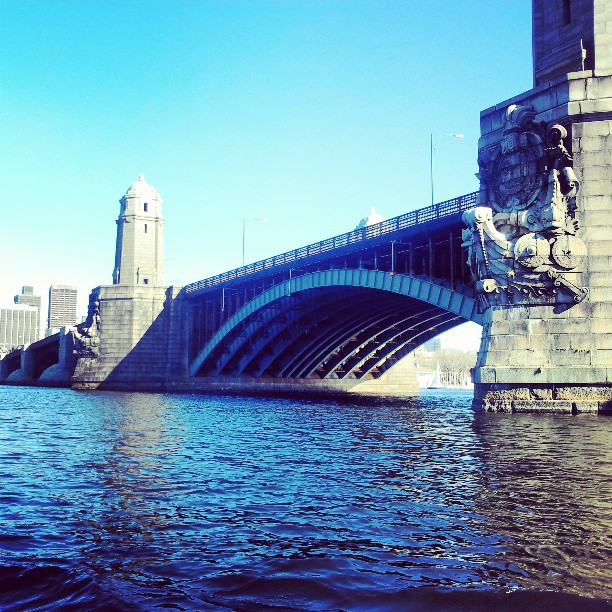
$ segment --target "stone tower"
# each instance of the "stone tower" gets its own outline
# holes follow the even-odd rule
[[[181,288],[163,286],[163,234],[162,199],[142,174],[120,200],[121,207],[117,225],[117,238],[113,284],[96,287],[90,295],[89,314],[86,323],[78,326],[75,336],[75,353],[78,358],[72,381],[72,387],[78,389],[162,390],[167,381],[185,380],[188,372],[185,318],[181,316],[181,305],[177,299]]]
[[[612,42],[610,29],[606,27],[610,17],[609,0],[533,0],[533,19],[532,23],[533,41],[533,79],[535,87],[568,73],[585,70],[608,71],[612,70]]]
[[[137,181],[130,187],[120,201],[120,212],[117,222],[117,236],[113,284],[126,285],[147,285],[154,286],[163,285],[163,234],[162,199],[155,189],[145,181],[144,175],[140,174]]]
[[[534,89],[482,111],[478,158],[480,185],[478,207],[465,213],[464,241],[484,322],[482,343],[473,377],[475,384],[475,403],[489,410],[516,411],[561,411],[572,412],[609,410],[612,404],[612,36],[612,3],[608,0],[533,0]]]

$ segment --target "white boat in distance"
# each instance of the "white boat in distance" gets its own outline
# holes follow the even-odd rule
[[[446,387],[441,383],[441,378],[440,365],[439,361],[438,359],[436,371],[433,378],[431,382],[427,387],[427,389],[442,389]]]

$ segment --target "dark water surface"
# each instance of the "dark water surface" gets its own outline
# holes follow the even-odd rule
[[[402,401],[349,402],[81,392],[0,386],[0,609],[9,610],[470,610],[612,610],[612,419],[598,416],[496,415],[473,413],[469,393],[443,393]]]

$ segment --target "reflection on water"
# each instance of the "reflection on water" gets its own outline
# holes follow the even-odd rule
[[[482,468],[482,489],[476,498],[480,513],[485,516],[488,529],[495,530],[504,538],[506,551],[500,561],[500,572],[509,575],[518,574],[517,581],[522,587],[565,590],[597,596],[611,596],[610,586],[602,587],[608,581],[612,547],[612,446],[610,437],[612,422],[606,417],[590,416],[584,419],[567,416],[541,415],[534,419],[528,415],[504,415],[495,419],[478,414],[472,427],[479,437],[479,461]]]
[[[143,402],[142,397],[135,395],[121,395],[116,398],[119,410],[105,411],[98,437],[109,445],[109,451],[94,460],[87,460],[77,469],[93,474],[95,482],[104,484],[96,519],[87,519],[88,533],[85,541],[95,541],[95,546],[87,547],[82,551],[88,566],[99,573],[110,567],[114,575],[127,579],[139,580],[144,567],[155,562],[156,554],[154,545],[155,533],[166,531],[168,514],[161,511],[168,492],[172,492],[173,484],[166,475],[165,462],[171,462],[180,442],[180,424],[173,421],[170,406],[164,402]]]
[[[509,415],[473,413],[468,393],[432,394],[416,400],[351,402],[104,393],[0,387],[0,592],[0,609],[67,609],[211,609],[416,610],[455,609],[460,605],[472,610],[538,608],[612,610],[607,567],[612,556],[611,517],[612,493],[612,419],[595,416]]]

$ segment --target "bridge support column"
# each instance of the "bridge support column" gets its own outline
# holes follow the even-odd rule
[[[35,356],[33,352],[28,350],[29,344],[25,344],[21,350],[20,359],[20,368],[14,371],[7,377],[5,382],[8,384],[23,385],[30,385],[35,384],[34,374],[35,368]]]
[[[12,373],[20,369],[21,359],[21,349],[18,350],[20,351],[14,350],[0,358],[0,383],[4,383]]]
[[[482,343],[477,364],[473,372],[475,387],[474,403],[478,407],[490,411],[515,412],[605,412],[612,406],[612,370],[608,356],[611,350],[609,336],[601,335],[595,330],[612,327],[612,320],[607,312],[609,305],[584,303],[575,306],[564,313],[555,313],[553,307],[523,307],[491,309],[485,314]]]
[[[483,336],[477,365],[473,371],[476,405],[490,411],[531,412],[535,411],[600,412],[612,410],[612,180],[612,74],[585,72],[568,74],[481,114],[482,135],[479,145],[480,180],[479,207],[465,214],[464,246],[468,247],[469,261],[484,317]]]
[[[179,296],[179,289],[172,287],[114,285],[99,287],[92,292],[88,321],[78,332],[76,352],[78,359],[71,386],[76,389],[108,389],[138,391],[161,391],[167,388],[169,383],[187,379],[187,361],[186,334],[183,328],[188,317],[181,317],[182,308],[187,307]]]
[[[8,376],[10,372],[9,365],[9,361],[10,360],[6,359],[7,355],[3,355],[0,359],[0,383],[4,382]]]
[[[63,387],[69,387],[71,383],[71,379],[75,368],[76,361],[76,357],[74,353],[74,337],[70,327],[62,327],[59,333],[59,349],[58,362],[44,370],[38,379],[38,384],[42,386]]]

